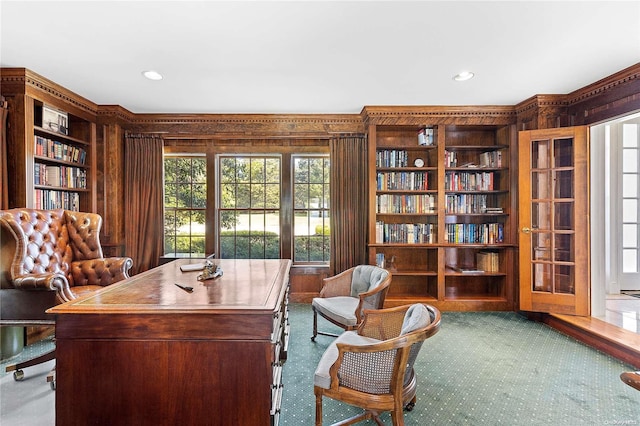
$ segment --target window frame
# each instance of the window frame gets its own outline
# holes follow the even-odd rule
[[[330,227],[330,169],[331,165],[329,153],[296,153],[291,156],[291,202],[292,215],[291,228],[292,232],[291,237],[291,256],[293,264],[302,265],[312,265],[329,266],[331,254],[330,241],[330,234],[324,234],[325,225]],[[323,163],[323,182],[306,182],[307,185],[315,185],[319,184],[323,185],[323,200],[327,199],[325,203],[317,208],[312,208],[310,203],[311,199],[309,193],[307,200],[308,208],[302,208],[296,207],[296,166],[296,160],[301,159],[322,159]],[[317,211],[323,219],[323,232],[320,238],[323,240],[322,248],[323,256],[327,260],[310,260],[311,252],[309,247],[305,250],[308,256],[306,261],[296,259],[296,212],[307,211],[307,221],[312,217],[311,213]],[[311,242],[311,236],[309,236],[308,244]],[[328,249],[324,249],[328,243]],[[328,165],[324,165],[325,161]]]
[[[210,183],[208,178],[207,161],[206,155],[202,153],[169,153],[165,152],[163,155],[163,213],[163,257],[170,258],[200,258],[206,256],[207,238],[206,222],[209,205],[208,187]],[[196,234],[197,237],[203,239],[204,249],[205,253],[194,252],[192,248],[190,252],[177,252],[177,243],[178,235],[174,224],[174,233],[170,235],[166,234],[167,196],[166,191],[167,187],[166,174],[166,161],[169,159],[189,159],[192,161],[195,159],[204,159],[205,163],[205,170],[204,183],[193,182],[193,174],[191,174],[189,182],[183,182],[182,184],[188,183],[189,185],[200,184],[205,184],[205,206],[194,208],[193,205],[184,208],[168,207],[174,211],[174,217],[176,212],[190,212],[190,218],[192,212],[202,212],[205,218],[205,229],[202,235]],[[174,237],[174,246],[173,251],[167,251],[166,242],[168,237]],[[183,236],[189,239],[189,248],[193,247],[194,232],[190,232]],[[176,181],[176,185],[181,183]]]
[[[283,212],[283,156],[279,153],[257,153],[253,154],[239,153],[222,153],[215,156],[216,172],[215,209],[216,233],[216,248],[220,258],[223,258],[222,248],[223,242],[221,216],[224,211],[244,211],[249,212],[250,216],[254,212],[264,212],[265,221],[267,213],[275,211],[278,212],[278,258],[282,257],[283,237],[283,228],[284,226],[282,218]],[[254,159],[276,159],[279,161],[278,168],[279,189],[278,208],[269,208],[265,206],[262,208],[255,208],[251,206],[244,208],[230,208],[222,207],[222,186],[225,182],[222,177],[223,170],[221,164],[223,160],[228,158],[235,159],[249,159],[250,161]],[[263,249],[263,258],[272,258],[265,256],[268,250],[267,235],[266,229],[262,229]],[[236,184],[249,185],[251,195],[251,189],[254,184],[250,173],[248,182],[236,182]],[[248,246],[249,254],[249,258],[257,258],[251,256],[251,249],[253,245],[249,242]],[[250,227],[250,236],[257,236]],[[234,258],[237,258],[237,244],[233,244],[236,249]],[[270,183],[265,180],[264,185],[273,185],[275,182]],[[265,188],[265,197],[267,192]]]

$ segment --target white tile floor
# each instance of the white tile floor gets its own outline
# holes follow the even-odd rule
[[[629,331],[640,334],[640,298],[622,294],[618,295],[611,295],[607,296],[605,317],[600,319]]]

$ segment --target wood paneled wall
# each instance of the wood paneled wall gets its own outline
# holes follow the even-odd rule
[[[536,95],[516,105],[517,123],[518,130],[530,130],[571,126],[588,125],[608,120],[640,109],[640,63],[638,63],[571,93],[562,95]]]
[[[517,130],[525,130],[591,124],[640,109],[640,62],[570,94],[536,95],[514,106],[365,106],[359,114],[135,114],[117,105],[98,105],[29,70],[22,68],[1,69],[0,82],[1,94],[6,97],[10,108],[8,136],[15,146],[25,139],[25,123],[24,96],[30,96],[54,104],[63,103],[70,113],[97,123],[96,147],[97,179],[96,209],[104,218],[102,241],[108,253],[114,255],[123,254],[124,234],[124,163],[124,136],[126,132],[161,134],[167,142],[167,150],[219,152],[267,152],[271,149],[282,150],[284,146],[292,153],[316,148],[338,134],[363,134],[369,124],[396,124],[400,125],[433,123],[442,124],[517,124]],[[309,284],[307,274],[298,274],[304,277],[300,285],[300,292],[312,294],[314,286]],[[17,151],[9,149],[9,156]],[[18,198],[26,194],[12,194]]]

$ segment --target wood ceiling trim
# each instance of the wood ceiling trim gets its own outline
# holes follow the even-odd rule
[[[66,111],[77,116],[91,121],[95,121],[98,108],[96,104],[81,96],[46,78],[26,68],[2,68],[0,78],[3,93],[14,94],[24,94],[45,103],[54,101],[62,101],[69,106]]]

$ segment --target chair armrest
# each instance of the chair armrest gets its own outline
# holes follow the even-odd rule
[[[387,274],[389,275],[377,286],[369,291],[358,294],[359,299],[359,303],[355,313],[359,323],[362,321],[365,310],[372,309],[379,309],[383,308],[385,298],[392,280],[391,274]]]
[[[327,297],[346,296],[351,296],[351,285],[353,269],[349,269],[331,277],[323,278],[323,286],[320,292],[320,297],[327,298]]]
[[[55,291],[60,301],[66,302],[74,299],[67,279],[62,273],[44,273],[42,274],[27,274],[15,277],[11,281],[14,288],[22,290],[33,291]]]
[[[383,297],[383,301],[392,279],[392,277],[390,273],[379,285],[369,291],[361,293],[357,296],[362,300],[360,301],[365,301],[374,297],[377,299],[377,297]],[[378,309],[382,307],[376,306],[374,308]],[[383,293],[382,295],[378,296],[379,293]]]
[[[128,257],[112,257],[110,258],[105,258],[77,261],[71,262],[71,274],[74,281],[74,285],[78,286],[83,285],[95,285],[106,286],[125,279],[129,277],[128,271],[133,265],[132,259]]]

